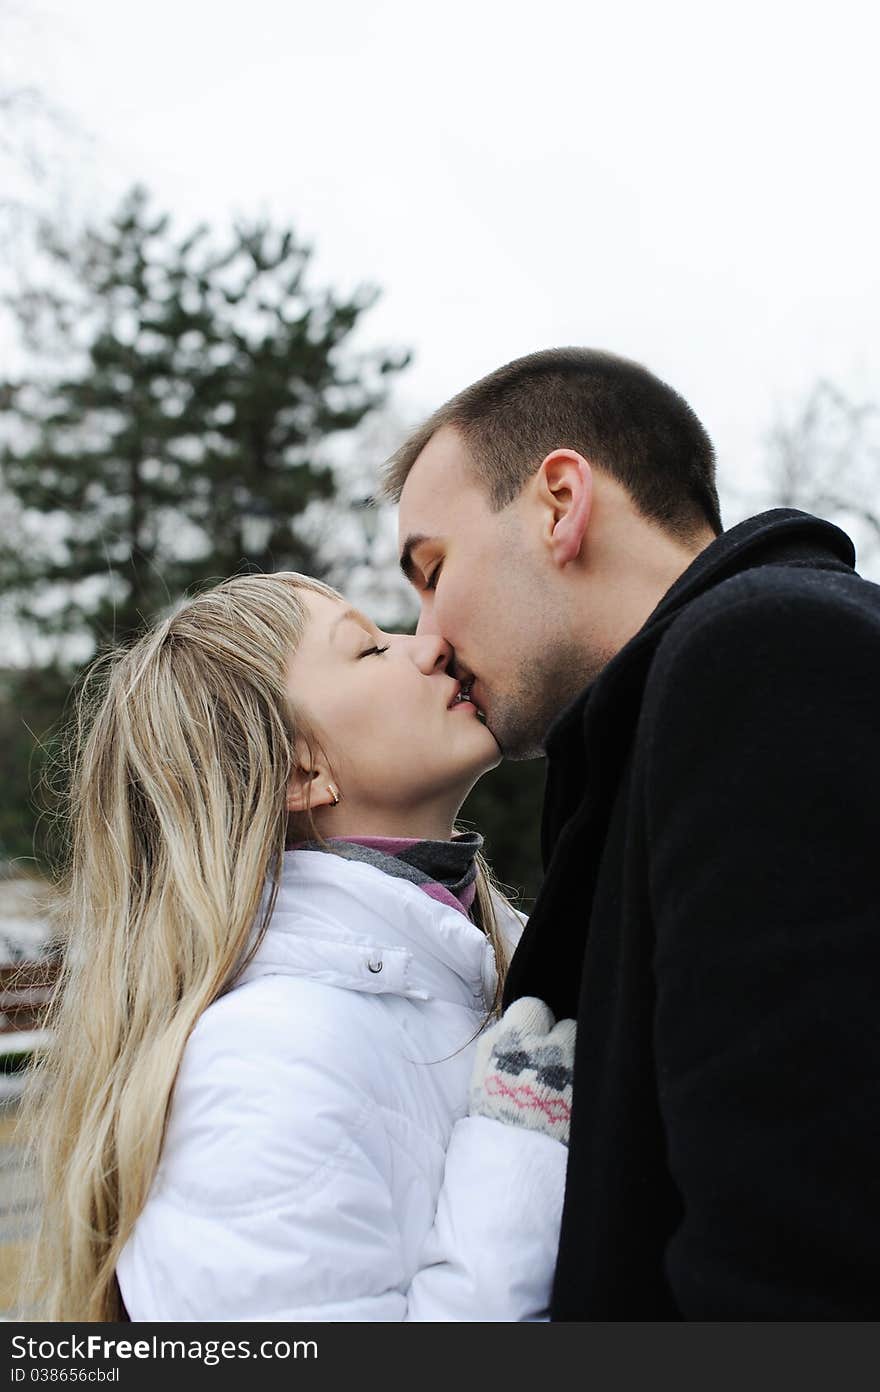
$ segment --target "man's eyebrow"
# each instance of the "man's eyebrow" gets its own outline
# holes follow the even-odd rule
[[[373,626],[369,620],[359,611],[350,607],[342,613],[332,624],[329,631],[328,638],[331,643],[335,640],[336,632],[339,626],[346,621],[353,621],[364,628],[368,634],[372,634],[373,630]]]
[[[400,559],[400,566],[406,578],[410,583],[414,583],[414,578],[416,567],[412,559],[412,553],[420,546],[428,542],[434,542],[436,538],[421,534],[412,534],[407,537],[402,549]]]

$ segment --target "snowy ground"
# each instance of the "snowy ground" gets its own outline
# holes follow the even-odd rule
[[[45,917],[47,897],[47,887],[44,881],[33,878],[0,878],[0,966],[41,956],[47,943],[48,931]]]
[[[46,916],[47,888],[45,882],[32,878],[12,878],[0,877],[0,968],[40,957],[45,950],[48,939]],[[0,1071],[0,1107],[20,1095],[22,1084],[21,1076],[16,1073]],[[23,1037],[4,1034],[0,1016],[0,1053],[8,1052],[4,1045],[19,1046]]]

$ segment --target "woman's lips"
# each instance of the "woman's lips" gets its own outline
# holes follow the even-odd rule
[[[450,712],[466,705],[484,725],[487,723],[485,714],[475,699],[474,692],[475,682],[472,680],[467,688],[463,682],[456,682],[456,691],[447,708]],[[463,690],[467,690],[467,697],[463,700],[458,700],[458,695]]]
[[[477,712],[477,707],[469,700],[464,700],[453,703],[449,708],[452,712],[466,708],[473,712]]]

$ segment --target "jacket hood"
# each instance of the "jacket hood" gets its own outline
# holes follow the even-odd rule
[[[278,896],[270,923],[255,955],[236,981],[236,985],[267,975],[299,975],[329,985],[370,994],[396,995],[420,1000],[441,999],[481,1009],[493,999],[497,979],[493,948],[481,930],[458,910],[432,899],[416,886],[372,866],[321,852],[297,850],[285,852]],[[498,905],[503,929],[513,942],[521,925],[513,914]]]

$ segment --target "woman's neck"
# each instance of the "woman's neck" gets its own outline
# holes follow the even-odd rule
[[[314,830],[325,839],[334,838],[366,837],[380,839],[409,839],[450,841],[454,835],[454,814],[419,811],[413,809],[397,811],[376,810],[367,812],[346,805],[343,799],[337,806],[317,809],[313,817]],[[314,833],[305,818],[298,818],[288,829],[288,843],[310,839]]]

